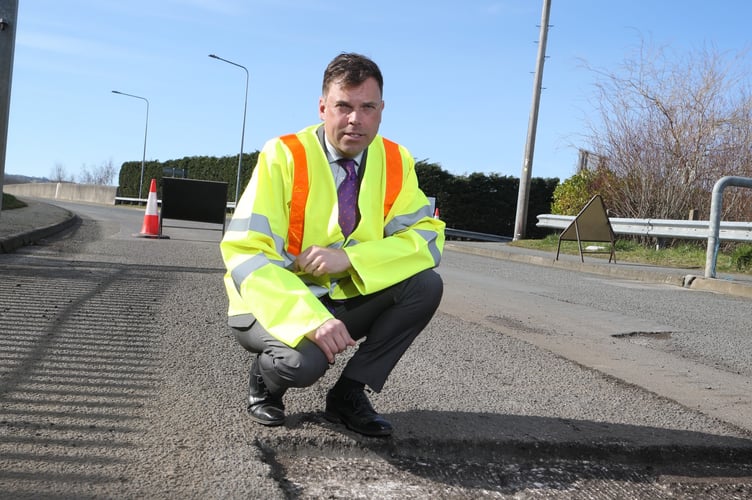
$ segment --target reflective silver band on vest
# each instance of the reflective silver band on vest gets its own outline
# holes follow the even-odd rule
[[[262,252],[251,257],[233,268],[230,273],[235,287],[239,292],[243,281],[249,277],[254,271],[266,265],[273,264],[282,266],[282,261],[272,261],[266,257]]]
[[[261,214],[253,213],[250,218],[233,218],[228,225],[228,232],[239,232],[244,234],[251,230],[269,236],[274,243],[274,248],[277,253],[283,257],[284,261],[278,264],[285,268],[290,268],[296,257],[287,252],[285,248],[285,242],[283,237],[273,233],[267,217]]]
[[[428,243],[427,247],[432,255],[434,262],[434,266],[438,266],[440,262],[441,258],[441,253],[437,245],[437,233],[433,231],[416,229],[416,233],[420,234],[426,241]]]
[[[395,217],[384,227],[384,236],[390,236],[402,230],[407,229],[426,217],[432,217],[430,210],[430,206],[426,205],[415,212],[411,214],[403,214]]]

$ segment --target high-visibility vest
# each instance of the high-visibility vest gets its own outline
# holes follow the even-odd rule
[[[250,327],[255,320],[275,338],[293,347],[307,334],[332,317],[319,298],[324,293],[336,301],[379,292],[423,270],[439,266],[444,242],[444,223],[432,217],[428,201],[419,187],[412,157],[407,149],[387,141],[377,135],[369,146],[361,176],[362,188],[358,200],[362,218],[351,235],[346,238],[337,223],[337,194],[331,169],[316,131],[320,125],[312,125],[297,133],[297,138],[274,138],[265,143],[250,182],[240,200],[220,246],[227,271],[223,279],[228,295],[228,315],[231,326]],[[343,249],[352,265],[346,274],[314,276],[294,269],[296,257],[308,246]]]
[[[309,191],[309,181],[307,155],[305,147],[297,134],[289,134],[280,137],[281,141],[286,145],[292,154],[294,166],[294,176],[290,209],[288,236],[288,251],[294,255],[300,254],[302,245],[305,221],[305,212]],[[398,144],[382,137],[385,150],[386,174],[386,186],[383,213],[386,218],[394,203],[402,187],[403,165]]]

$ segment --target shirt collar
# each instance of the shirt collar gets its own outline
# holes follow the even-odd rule
[[[329,160],[330,164],[336,162],[341,159],[346,157],[341,156],[334,147],[329,141],[324,133],[324,141],[326,148],[327,152],[327,156]],[[359,154],[352,158],[356,162],[356,167],[360,166],[363,155],[362,150]]]

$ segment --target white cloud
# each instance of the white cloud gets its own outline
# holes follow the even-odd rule
[[[84,38],[58,34],[31,32],[22,32],[17,35],[17,45],[21,48],[44,52],[50,55],[61,55],[82,58],[91,58],[102,59],[132,57],[133,53],[127,49]]]

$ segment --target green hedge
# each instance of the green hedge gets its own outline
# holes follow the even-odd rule
[[[142,191],[142,196],[146,198],[152,178],[157,180],[158,197],[161,189],[161,178],[171,176],[169,172],[176,170],[184,170],[185,178],[226,182],[228,183],[228,198],[233,202],[236,188],[238,161],[238,155],[221,157],[196,156],[162,162],[158,161],[145,162]],[[124,162],[120,171],[118,189],[118,197],[139,197],[139,180],[141,173],[141,162]],[[259,152],[243,154],[241,178],[241,186],[245,186],[250,179],[252,170],[256,163]],[[164,174],[167,168],[168,173]]]
[[[462,176],[456,176],[441,169],[438,165],[420,161],[416,163],[416,170],[422,190],[429,196],[435,196],[440,218],[446,222],[448,227],[470,231],[513,237],[519,184],[519,179],[514,177],[478,173]],[[536,227],[538,214],[549,213],[554,191],[559,182],[559,178],[531,178],[526,233],[527,238],[543,237],[550,231]]]

